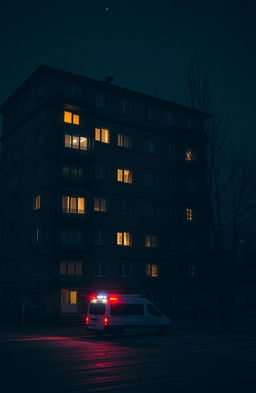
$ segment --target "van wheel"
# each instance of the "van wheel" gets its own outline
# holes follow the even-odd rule
[[[115,328],[114,332],[113,333],[113,337],[122,337],[124,335],[124,331],[125,331],[124,327],[120,327],[122,326]]]

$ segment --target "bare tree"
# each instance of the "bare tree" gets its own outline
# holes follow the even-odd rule
[[[232,136],[230,127],[225,120],[223,111],[220,111],[216,104],[217,100],[215,90],[206,73],[203,73],[198,64],[192,64],[188,72],[186,98],[187,104],[194,108],[202,110],[213,115],[206,121],[205,130],[207,137],[208,178],[209,212],[211,231],[214,245],[214,249],[220,252],[227,250],[232,250],[234,254],[238,246],[240,231],[246,222],[256,216],[256,206],[254,201],[256,200],[256,162],[255,153],[250,153],[244,149],[237,150],[232,144]]]
[[[235,268],[234,264],[242,230],[247,222],[256,218],[256,159],[254,151],[250,153],[247,149],[239,149],[232,145],[232,137],[231,128],[227,123],[223,112],[217,106],[217,99],[213,85],[206,74],[201,69],[198,64],[192,64],[188,71],[186,95],[186,102],[188,106],[213,114],[206,122],[205,129],[207,136],[208,188],[209,216],[213,247],[213,261],[210,276],[216,277],[214,284],[219,290],[219,309],[223,327],[231,329],[232,320],[231,314],[233,290],[234,286]]]

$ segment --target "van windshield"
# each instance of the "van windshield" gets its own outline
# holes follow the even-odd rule
[[[117,303],[115,304],[111,304],[110,307],[110,314],[113,316],[129,316],[134,315],[132,316],[144,315],[144,308],[142,304],[129,304],[121,303]]]
[[[89,307],[89,314],[92,315],[92,314],[95,315],[104,315],[105,313],[105,304],[101,303],[91,303]]]

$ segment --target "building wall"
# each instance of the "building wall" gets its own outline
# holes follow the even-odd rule
[[[3,240],[1,262],[1,276],[3,292],[8,294],[4,299],[18,304],[25,299],[31,312],[51,315],[63,311],[72,311],[72,306],[61,306],[61,292],[63,300],[67,290],[78,291],[78,306],[74,305],[73,310],[82,311],[90,293],[101,290],[135,293],[141,293],[150,297],[166,309],[171,308],[172,303],[195,303],[200,293],[199,273],[208,249],[208,230],[206,184],[205,139],[202,119],[192,113],[189,119],[186,110],[173,110],[171,114],[161,102],[151,104],[150,97],[140,97],[134,93],[115,89],[86,80],[73,81],[58,74],[50,72],[42,75],[4,108],[4,129],[1,174],[3,189],[1,201]],[[70,214],[62,211],[62,198],[66,195],[86,198],[86,214]],[[65,147],[65,134],[90,138],[90,151],[81,151]],[[68,268],[68,263],[82,262],[82,274],[60,274],[60,262]],[[116,232],[132,232],[132,247],[125,247],[116,245]],[[117,181],[117,168],[132,169],[132,184],[124,184]],[[110,129],[110,144],[95,141],[95,127]],[[84,172],[83,179],[63,176],[63,166],[81,168]],[[80,114],[80,125],[71,125],[63,122],[64,110]],[[95,197],[107,199],[108,212],[93,211],[93,202]],[[133,148],[117,147],[118,133],[130,136]],[[149,277],[145,275],[145,264],[159,264],[159,277]],[[95,265],[99,262],[108,264],[107,276],[95,277]],[[147,234],[157,235],[158,248],[145,248],[145,238]],[[131,277],[119,278],[119,264],[131,264]],[[75,244],[62,241],[69,231],[75,231],[80,240]],[[105,244],[97,245],[96,241],[98,230],[106,234]],[[193,221],[187,221],[184,214],[187,207],[193,211]],[[40,195],[40,209],[33,210],[33,201],[36,195]],[[131,211],[123,211],[123,200],[132,205]],[[185,151],[192,151],[193,160],[185,160]],[[26,105],[18,109],[25,98]],[[102,179],[96,176],[101,171]]]

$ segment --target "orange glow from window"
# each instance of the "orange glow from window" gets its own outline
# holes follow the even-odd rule
[[[80,123],[80,116],[76,114],[74,114],[73,117],[73,124],[79,125]]]
[[[191,150],[187,150],[185,153],[185,160],[187,161],[191,161],[193,159],[192,152]]]
[[[76,114],[72,114],[74,113],[68,111],[64,111],[64,122],[66,123],[78,125],[80,124],[80,115]]]
[[[64,111],[64,122],[67,123],[72,123],[72,113],[67,111]]]

